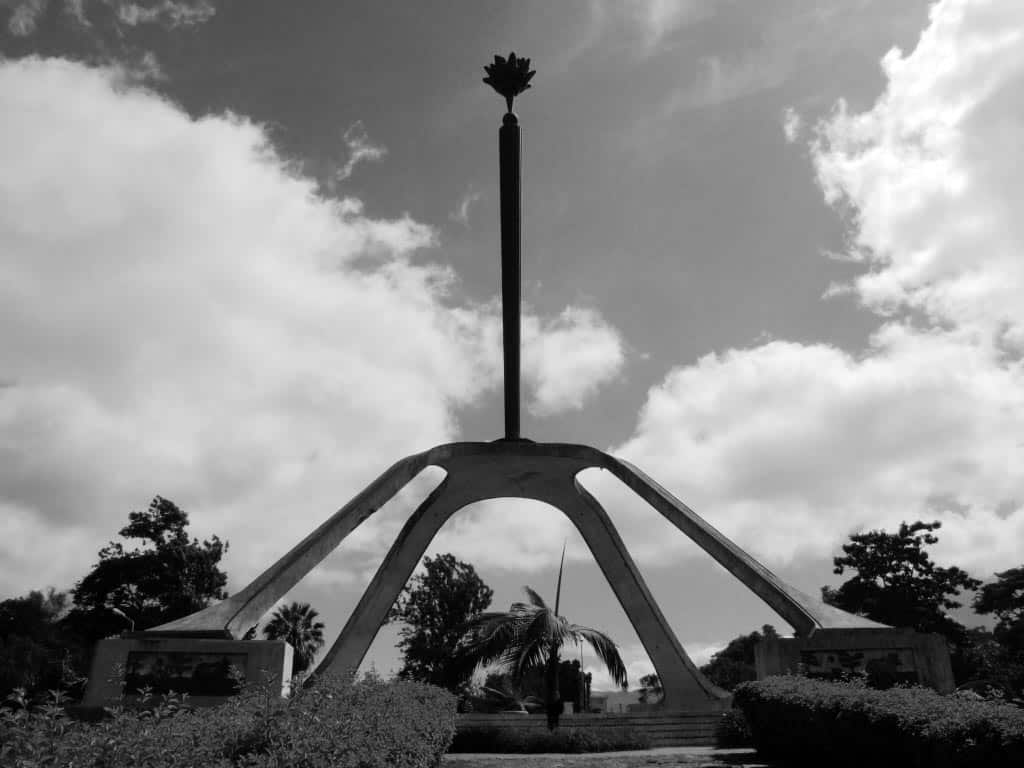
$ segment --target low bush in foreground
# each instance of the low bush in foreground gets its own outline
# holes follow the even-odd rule
[[[173,768],[185,767],[308,768],[428,768],[438,765],[454,733],[455,697],[440,688],[406,681],[385,682],[367,679],[356,683],[327,679],[301,689],[288,701],[273,695],[273,684],[251,686],[222,706],[192,710],[182,698],[173,695],[145,702],[142,709],[113,708],[109,718],[95,724],[66,718],[58,696],[46,706],[30,711],[24,707],[4,714],[0,720],[0,765],[24,768],[47,765],[75,768],[146,766]]]
[[[742,711],[734,708],[723,713],[715,727],[715,736],[716,746],[722,748],[733,748],[748,747],[753,745],[752,736],[750,728]]]
[[[631,729],[625,728],[586,729],[580,728],[560,728],[555,731],[532,732],[491,727],[474,727],[458,730],[449,749],[452,753],[504,753],[508,754],[527,753],[583,753],[649,749],[650,741],[647,736]]]
[[[860,681],[830,682],[786,675],[740,685],[734,693],[734,704],[744,712],[758,753],[763,757],[817,765],[856,766],[923,766],[940,768],[1024,766],[1024,710],[1008,704],[959,696],[943,696],[930,689],[915,686],[882,690],[869,689]]]

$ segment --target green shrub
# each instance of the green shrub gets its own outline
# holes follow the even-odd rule
[[[751,732],[745,716],[741,710],[733,709],[723,713],[715,727],[715,735],[716,745],[721,748],[749,747],[753,744]]]
[[[924,766],[940,768],[1024,766],[1024,711],[1004,703],[941,695],[933,690],[916,686],[874,690],[857,681],[831,682],[786,675],[743,684],[734,692],[734,704],[743,711],[751,730],[754,744],[762,757],[821,765]]]
[[[583,753],[649,749],[650,741],[646,735],[628,728],[579,729],[575,728],[561,728],[555,731],[532,732],[518,729],[502,729],[495,727],[472,727],[458,730],[449,749],[452,753],[481,753],[528,754],[547,753]]]
[[[454,733],[455,699],[450,693],[428,685],[405,681],[387,683],[375,679],[355,682],[325,679],[285,700],[275,695],[273,680],[250,687],[219,707],[192,710],[185,698],[172,694],[155,701],[145,696],[141,708],[112,707],[109,718],[95,724],[66,718],[58,696],[47,706],[31,711],[19,703],[0,718],[0,765],[24,768],[40,765],[119,767],[138,766],[177,768],[183,766],[269,768],[274,765],[301,768],[425,768],[438,765]]]

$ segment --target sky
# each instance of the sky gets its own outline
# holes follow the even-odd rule
[[[0,597],[75,584],[134,511],[161,494],[189,512],[193,535],[228,539],[229,590],[243,587],[399,458],[448,441],[488,441],[502,436],[496,136],[504,104],[480,79],[495,53],[528,56],[537,74],[516,107],[523,130],[523,435],[538,441],[585,443],[633,462],[789,583],[809,593],[841,582],[831,564],[850,534],[921,519],[942,521],[932,558],[983,579],[1020,563],[1024,534],[1024,266],[1024,148],[1024,5],[1017,0],[825,0],[676,0],[420,3],[253,0],[0,0],[0,482]],[[633,683],[653,667],[580,537],[558,510],[519,499],[470,506],[447,523],[427,554],[450,552],[477,567],[502,611],[529,585],[552,599],[562,542],[568,549],[562,604],[570,620],[606,631],[618,642]],[[772,623],[784,634],[792,628],[693,544],[608,477],[590,470],[582,481],[606,506],[679,640],[699,664],[734,637]],[[440,475],[432,470],[365,523],[284,599],[310,602],[323,618],[329,647],[409,513]],[[382,628],[365,662],[385,673],[400,666],[395,625]],[[598,689],[608,680],[584,652]]]

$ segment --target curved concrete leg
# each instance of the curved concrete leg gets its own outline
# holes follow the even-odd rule
[[[391,609],[438,530],[457,511],[470,502],[453,492],[450,474],[419,506],[404,525],[371,582],[367,587],[338,637],[318,664],[312,677],[317,677],[326,673],[347,675],[355,673]]]
[[[664,709],[705,708],[716,700],[726,704],[731,700],[730,694],[709,681],[693,663],[671,629],[612,522],[601,505],[577,480],[574,484],[576,493],[561,499],[558,505],[580,532],[627,615],[658,674],[665,693],[659,706]]]
[[[790,586],[741,549],[683,503],[636,467],[624,461],[604,455],[607,460],[602,464],[632,490],[658,511],[763,600],[793,627],[797,636],[811,635],[816,628],[882,628],[886,626],[835,608]]]
[[[267,611],[300,580],[338,546],[344,538],[388,501],[428,465],[429,451],[410,456],[397,462],[349,502],[241,591],[214,605],[183,618],[155,627],[147,631],[189,634],[203,634],[218,631],[230,637],[239,638],[251,627],[257,624]]]

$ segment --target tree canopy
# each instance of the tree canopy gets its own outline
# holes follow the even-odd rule
[[[397,646],[402,651],[404,659],[398,676],[438,685],[458,694],[463,692],[473,672],[473,666],[455,652],[466,631],[467,624],[490,606],[494,592],[481,579],[472,565],[458,560],[451,554],[439,554],[434,558],[424,557],[424,571],[416,574],[405,587],[388,615],[389,622],[402,622]]]
[[[897,534],[876,530],[850,535],[850,543],[843,545],[844,556],[834,558],[834,574],[841,575],[849,568],[856,574],[837,588],[822,587],[822,599],[832,606],[896,627],[909,627],[921,632],[938,632],[955,643],[965,642],[966,628],[947,615],[947,611],[960,607],[961,603],[954,599],[963,590],[976,590],[981,583],[956,566],[945,568],[934,565],[924,546],[936,543],[939,539],[931,532],[942,527],[940,522],[927,523],[919,521],[911,524],[902,521]]]
[[[1006,571],[995,573],[996,581],[983,585],[976,596],[973,605],[976,612],[980,614],[994,614],[997,620],[994,630],[994,634],[997,640],[1013,653],[1021,655],[1024,662],[1024,565]]]
[[[68,620],[79,626],[94,640],[130,626],[142,630],[183,617],[228,596],[225,590],[227,575],[217,566],[229,545],[215,536],[202,542],[187,535],[188,515],[170,500],[156,496],[144,512],[134,511],[129,514],[129,524],[118,531],[121,538],[142,540],[147,546],[126,550],[121,542],[111,542],[99,552],[99,561],[86,576],[77,583],[72,591],[75,608]]]
[[[724,649],[714,654],[709,662],[701,667],[700,671],[719,687],[730,691],[743,682],[757,679],[755,661],[755,647],[762,639],[779,636],[773,626],[765,624],[760,632],[756,631],[733,638]]]

